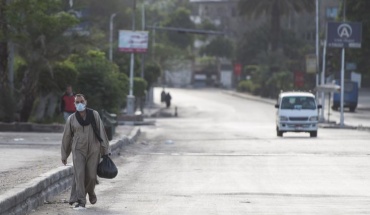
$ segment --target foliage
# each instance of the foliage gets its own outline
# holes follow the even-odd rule
[[[207,45],[200,50],[201,55],[202,54],[205,54],[211,56],[220,57],[224,57],[230,59],[232,58],[233,54],[233,45],[232,41],[226,38],[222,37],[216,37]]]
[[[189,49],[181,49],[177,47],[169,45],[167,45],[163,43],[159,44],[159,43],[154,46],[155,50],[155,57],[153,60],[159,64],[162,68],[165,68],[166,64],[166,62],[170,60],[187,59],[192,58],[191,54]]]
[[[76,64],[76,67],[79,72],[77,79],[77,84],[75,88],[77,93],[83,93],[87,98],[89,107],[98,110],[104,109],[110,112],[117,113],[122,106],[127,93],[127,86],[128,82],[123,82],[129,80],[123,73],[119,73],[116,65],[107,60],[104,53],[99,51],[88,51],[85,55],[79,56],[73,55],[70,60]]]
[[[217,31],[219,30],[218,27],[211,22],[207,19],[201,21],[203,22],[196,26],[198,28],[196,29],[203,30],[213,31]],[[206,41],[209,37],[208,35],[196,35],[196,38],[202,40],[202,41]]]
[[[196,65],[200,66],[202,70],[207,71],[216,71],[217,69],[217,59],[215,57],[207,56],[202,56],[204,57],[200,57],[196,58]]]
[[[146,64],[145,69],[144,77],[147,83],[147,90],[154,84],[161,75],[162,73],[161,69],[159,65],[153,62]]]
[[[258,88],[259,88],[258,84],[253,83],[251,80],[243,80],[238,83],[237,90],[241,92],[246,92],[255,93]]]
[[[270,26],[269,42],[271,46],[271,50],[275,51],[280,48],[281,38],[281,28],[280,19],[282,15],[286,14],[291,11],[299,12],[306,11],[313,11],[315,7],[315,2],[312,0],[298,0],[300,1],[294,0],[244,0],[239,2],[239,10],[242,15],[246,15],[250,17],[254,17],[261,16],[267,13],[270,19]]]
[[[282,72],[273,73],[272,76],[268,79],[266,84],[268,87],[268,94],[267,96],[271,98],[277,98],[278,95],[280,91],[284,91],[291,90],[293,87],[293,76],[291,72],[286,71],[282,71]]]
[[[362,23],[362,49],[347,49],[346,53],[347,57],[346,62],[353,62],[357,63],[358,71],[370,79],[370,64],[368,63],[370,56],[370,15],[368,9],[370,6],[370,1],[366,0],[346,0],[346,19],[349,21],[358,22]],[[335,58],[339,61],[340,57],[339,56]]]
[[[75,65],[68,59],[62,62],[56,62],[54,66],[54,82],[55,80],[57,86],[60,91],[64,91],[64,90],[68,84],[69,85],[75,86],[78,74],[78,72]]]
[[[0,121],[9,122],[13,122],[15,118],[15,111],[14,111],[16,107],[15,105],[15,101],[9,89],[10,88],[2,88],[4,89],[0,91],[0,102],[1,106],[0,107]]]
[[[6,10],[6,14],[9,28],[8,37],[15,44],[16,52],[25,62],[20,88],[18,90],[20,95],[17,106],[20,107],[20,121],[27,121],[31,114],[34,102],[40,90],[45,90],[37,84],[40,80],[40,73],[47,71],[52,73],[52,66],[54,62],[62,60],[70,50],[68,44],[71,39],[62,35],[67,29],[77,23],[77,19],[71,15],[62,11],[61,1],[49,0],[12,0],[9,4]]]
[[[147,83],[144,78],[135,77],[134,80],[134,85],[133,92],[135,97],[140,98],[145,96],[146,95]]]
[[[293,75],[291,72],[284,70],[273,72],[271,72],[270,68],[267,66],[260,65],[262,66],[255,66],[251,67],[249,72],[250,76],[250,79],[239,82],[238,86],[238,90],[244,92],[250,92],[254,94],[260,95],[264,97],[275,98],[281,90],[291,90],[293,86]]]
[[[181,7],[176,9],[173,13],[169,15],[167,19],[164,23],[164,26],[167,27],[186,28],[189,29],[195,29],[195,25],[190,19],[190,11],[185,8]],[[194,36],[190,34],[182,33],[174,31],[168,31],[166,34],[168,41],[179,48],[184,49],[193,44],[194,38]]]
[[[43,93],[54,92],[63,92],[68,84],[74,86],[76,81],[77,75],[78,73],[73,63],[67,60],[66,61],[60,62],[56,62],[53,66],[53,67],[52,71],[44,69],[45,70],[40,71],[39,83],[38,86],[38,91]]]
[[[238,61],[246,65],[256,65],[263,64],[268,65],[272,68],[282,68],[292,70],[304,70],[304,61],[305,55],[313,51],[309,44],[302,40],[298,39],[294,33],[290,31],[286,30],[282,30],[282,41],[283,53],[278,51],[274,52],[268,52],[268,36],[269,32],[267,26],[262,26],[254,31],[247,32],[242,40],[240,44],[237,48],[236,53]]]

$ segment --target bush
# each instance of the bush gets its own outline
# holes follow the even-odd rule
[[[145,97],[146,93],[147,86],[147,82],[143,78],[135,77],[134,79],[134,83],[133,90],[134,96],[138,98]]]
[[[246,92],[255,93],[257,89],[258,91],[259,85],[255,84],[250,80],[243,80],[245,81],[241,81],[238,83],[237,90],[241,92]]]
[[[110,112],[117,113],[124,104],[127,94],[128,79],[126,75],[118,72],[118,66],[106,59],[104,53],[97,51],[90,51],[82,56],[72,56],[71,61],[75,63],[76,67],[79,72],[77,79],[77,84],[75,88],[77,93],[83,93],[87,98],[89,107],[98,110],[104,109]]]
[[[160,78],[162,71],[161,73],[161,69],[159,65],[155,63],[149,63],[145,66],[145,70],[144,77],[147,82],[147,89],[150,88],[157,80],[159,76]]]

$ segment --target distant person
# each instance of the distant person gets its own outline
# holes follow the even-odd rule
[[[67,165],[67,159],[72,151],[74,174],[74,179],[69,202],[70,206],[77,202],[73,209],[85,209],[86,201],[86,196],[88,193],[90,203],[94,205],[97,201],[97,197],[94,190],[95,188],[97,176],[97,168],[101,155],[105,156],[109,156],[109,141],[105,131],[103,123],[97,111],[86,108],[87,102],[83,94],[77,94],[75,97],[75,106],[77,111],[68,118],[64,130],[61,148],[61,159],[63,164]]]
[[[172,98],[170,94],[171,93],[167,93],[165,97],[166,107],[169,108],[171,104],[171,100]]]
[[[61,111],[63,114],[64,120],[67,121],[67,118],[76,111],[75,104],[74,105],[75,99],[75,93],[73,93],[72,86],[70,85],[68,85],[65,92],[61,98]]]
[[[161,103],[165,102],[165,100],[166,94],[164,89],[163,87],[161,94]]]

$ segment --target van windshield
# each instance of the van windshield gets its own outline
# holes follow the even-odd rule
[[[289,96],[287,97],[283,97],[281,104],[281,109],[307,109],[314,110],[316,109],[316,105],[315,101],[313,97],[297,96]]]

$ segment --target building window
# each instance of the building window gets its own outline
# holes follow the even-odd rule
[[[337,17],[338,13],[338,8],[336,7],[329,7],[327,8],[326,9],[326,18],[329,19],[335,19]]]

